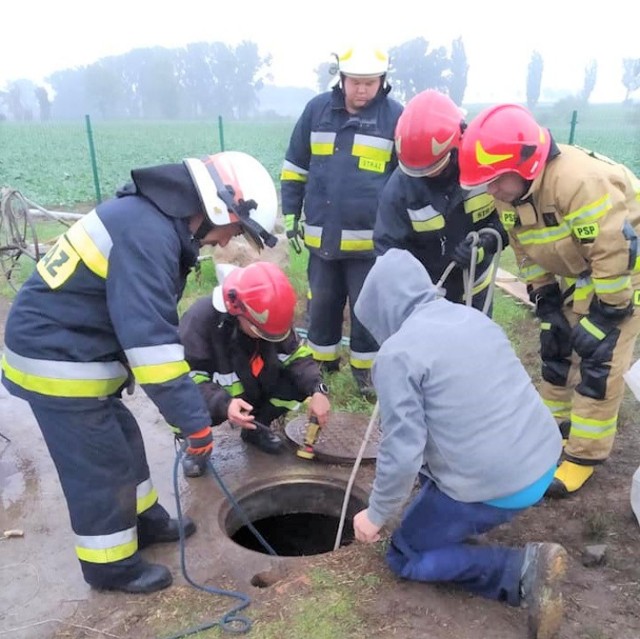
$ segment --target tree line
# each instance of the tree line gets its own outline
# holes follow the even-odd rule
[[[256,116],[260,103],[259,94],[266,81],[270,79],[271,55],[260,56],[256,42],[244,41],[236,46],[218,42],[198,42],[179,48],[152,47],[133,50],[121,55],[103,58],[90,65],[56,71],[46,78],[48,88],[23,79],[10,82],[0,93],[0,118],[18,121],[62,119],[78,119],[88,112],[106,119],[135,118],[160,119],[210,119],[221,116],[227,119],[247,119]],[[405,102],[422,90],[432,88],[448,93],[457,104],[462,104],[467,86],[469,66],[462,37],[453,41],[450,48],[440,47],[432,48],[426,39],[420,36],[390,49],[392,64],[389,74],[396,98]],[[542,56],[534,50],[527,70],[526,95],[528,107],[535,108],[540,96],[544,65]],[[640,87],[640,59],[624,59],[621,81],[627,92],[626,100]],[[570,98],[577,106],[588,101],[597,79],[597,63],[593,61],[586,67],[583,90]],[[318,90],[325,91],[330,80],[330,62],[315,67]]]

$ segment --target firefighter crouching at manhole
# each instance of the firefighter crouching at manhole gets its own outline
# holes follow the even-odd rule
[[[555,143],[548,130],[540,127],[526,108],[508,103],[483,110],[470,124],[463,137],[460,154],[461,183],[473,188],[483,183],[494,197],[523,276],[541,322],[540,347],[543,380],[540,392],[567,440],[563,460],[547,493],[550,497],[563,497],[580,489],[594,472],[594,467],[607,459],[613,445],[624,388],[623,375],[629,368],[640,325],[640,182],[626,167],[585,149]]]
[[[283,440],[269,428],[271,422],[309,398],[308,412],[317,418],[320,426],[325,425],[330,408],[327,388],[322,379],[322,374],[308,347],[301,344],[293,328],[296,297],[293,287],[284,272],[275,263],[257,262],[242,268],[229,265],[217,265],[218,286],[214,289],[213,296],[199,299],[185,312],[180,322],[180,337],[185,349],[185,358],[192,370],[192,375],[207,404],[212,424],[216,425],[228,420],[231,424],[241,426],[241,439],[267,453],[279,453],[284,445]],[[184,475],[196,478],[204,473],[207,459],[203,456],[187,455],[183,460]]]
[[[469,543],[467,539],[507,522],[540,500],[552,479],[562,447],[559,431],[502,329],[484,314],[472,308],[443,299],[423,267],[408,251],[392,249],[377,259],[364,284],[355,311],[380,346],[372,372],[380,407],[382,438],[378,450],[374,482],[367,509],[357,514],[353,521],[356,538],[364,543],[380,540],[380,528],[402,509],[418,475],[422,489],[409,505],[392,537],[386,559],[391,570],[401,578],[427,582],[453,582],[473,593],[514,605],[528,605],[530,636],[537,639],[551,639],[560,625],[563,605],[560,588],[567,561],[565,549],[554,543],[527,543],[524,549]]]
[[[276,243],[271,233],[277,212],[277,191],[267,171],[257,160],[243,153],[225,152],[199,159],[189,158],[181,163],[131,170],[132,181],[115,198],[101,204],[73,225],[42,259],[13,302],[6,325],[2,381],[10,393],[29,402],[57,470],[70,513],[76,551],[85,579],[92,587],[136,593],[152,592],[170,586],[173,577],[165,566],[147,563],[138,550],[155,543],[179,540],[179,525],[159,503],[150,475],[139,425],[121,399],[122,391],[137,381],[168,423],[177,425],[190,454],[208,456],[212,447],[211,418],[197,386],[191,379],[179,337],[176,305],[201,245],[226,245],[232,237],[242,233],[259,248]],[[184,517],[184,536],[195,533],[195,523]]]
[[[492,197],[482,188],[466,190],[459,186],[458,148],[465,125],[461,110],[448,96],[433,90],[426,90],[418,94],[408,102],[398,122],[395,133],[395,143],[399,166],[394,171],[381,194],[373,237],[376,254],[380,255],[391,248],[407,249],[424,265],[434,282],[438,281],[452,260],[459,266],[450,272],[444,284],[447,299],[456,302],[464,302],[463,270],[471,266],[472,246],[466,238],[469,232],[491,227],[502,235],[504,247],[508,244],[508,237],[499,220]],[[477,248],[475,280],[479,282],[473,290],[472,305],[479,310],[483,308],[492,273],[491,264],[498,247],[497,238],[492,234],[485,233],[480,236]]]
[[[308,342],[314,357],[328,373],[338,370],[344,310],[348,299],[350,310],[350,362],[352,373],[362,396],[373,398],[370,371],[375,354],[375,343],[362,327],[352,310],[365,277],[373,262],[373,233],[379,194],[397,164],[393,146],[393,134],[402,106],[388,96],[391,87],[385,81],[389,63],[387,54],[374,48],[354,47],[337,58],[338,83],[332,90],[315,97],[306,106],[292,133],[281,175],[282,209],[289,239],[297,246],[302,212],[304,207],[304,243],[309,250],[308,275],[310,294]]]

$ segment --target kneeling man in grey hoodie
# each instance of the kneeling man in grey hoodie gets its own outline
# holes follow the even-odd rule
[[[393,534],[387,556],[388,565],[401,578],[429,582],[454,582],[471,592],[517,606],[525,603],[529,609],[529,634],[534,639],[549,639],[557,633],[562,617],[561,581],[566,569],[567,554],[561,546],[551,543],[529,543],[523,548],[470,544],[467,540],[511,519],[541,499],[554,476],[562,445],[556,422],[542,401],[501,327],[474,308],[449,302],[440,295],[425,269],[409,252],[393,248],[377,259],[366,280],[354,309],[356,316],[381,346],[373,366],[373,380],[380,407],[382,434],[369,506],[354,517],[355,538],[364,543],[380,540],[380,529],[402,509],[418,477],[421,487]]]

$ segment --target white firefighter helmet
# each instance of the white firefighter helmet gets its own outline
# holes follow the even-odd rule
[[[335,53],[337,60],[339,73],[349,77],[361,78],[364,77],[378,77],[387,73],[389,66],[389,55],[383,50],[378,48],[366,46],[354,46],[343,53],[339,55]]]
[[[236,151],[226,151],[200,158],[187,158],[183,160],[197,191],[206,216],[210,223],[215,226],[220,226],[239,222],[245,237],[251,245],[260,250],[266,245],[270,247],[274,246],[277,240],[272,234],[275,223],[278,207],[277,192],[273,181],[267,170],[257,159],[245,153]]]

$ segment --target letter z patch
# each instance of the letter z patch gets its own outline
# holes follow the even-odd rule
[[[80,261],[80,257],[63,234],[57,242],[37,264],[37,271],[46,283],[51,289],[55,289],[61,286],[71,277]]]
[[[589,224],[575,225],[572,229],[574,234],[578,240],[585,243],[592,242],[596,239],[599,234],[599,225],[596,223],[587,223]]]

